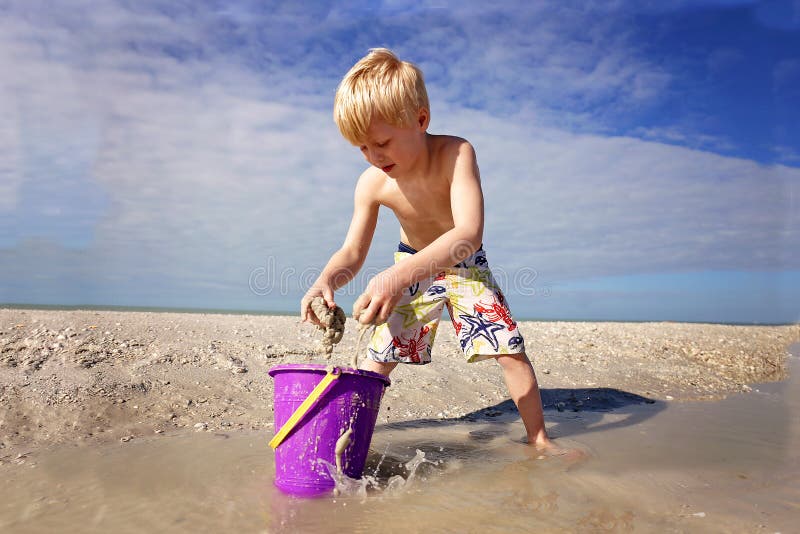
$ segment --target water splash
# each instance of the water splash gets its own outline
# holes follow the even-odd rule
[[[388,442],[373,472],[373,476],[377,476],[378,473],[381,466],[387,455],[390,445]]]
[[[422,464],[427,463],[437,466],[441,461],[428,460],[422,450],[417,449],[414,457],[404,464],[406,475],[396,474],[384,481],[374,475],[365,475],[360,479],[353,479],[338,471],[336,466],[320,457],[317,461],[327,469],[335,484],[333,492],[334,496],[352,496],[366,499],[368,489],[390,495],[408,490],[418,475],[418,470]],[[375,475],[378,472],[376,468]]]
[[[393,475],[388,480],[386,486],[383,490],[385,494],[396,494],[411,488],[416,477],[418,468],[424,463],[430,463],[434,465],[438,465],[439,461],[433,461],[426,459],[423,451],[416,449],[416,456],[404,464],[407,474],[405,478],[400,475]]]
[[[334,496],[344,495],[349,496],[355,496],[366,500],[367,492],[367,487],[372,485],[372,477],[364,477],[361,479],[353,479],[338,470],[336,466],[321,458],[318,458],[318,463],[322,464],[328,471],[335,484],[333,491]]]

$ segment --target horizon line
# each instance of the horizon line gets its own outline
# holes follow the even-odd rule
[[[64,311],[108,311],[131,312],[176,313],[190,313],[220,315],[253,315],[276,316],[299,316],[299,312],[282,310],[261,310],[245,308],[238,309],[226,308],[184,307],[170,306],[140,306],[99,304],[78,304],[74,305],[60,304],[9,303],[0,303],[0,309],[19,310]],[[792,322],[728,322],[661,319],[630,319],[620,318],[614,319],[538,318],[522,317],[515,320],[519,322],[586,322],[609,323],[653,323],[700,324],[742,326],[795,326],[800,325],[800,321]]]

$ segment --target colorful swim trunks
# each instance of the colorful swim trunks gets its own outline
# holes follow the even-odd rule
[[[375,361],[426,364],[431,362],[431,349],[444,307],[447,307],[462,349],[469,363],[492,358],[498,355],[524,352],[524,341],[501,290],[493,277],[488,264],[485,251],[481,248],[471,256],[457,265],[403,290],[403,295],[385,323],[378,326],[372,336],[368,349],[368,357]],[[394,258],[396,263],[418,251],[401,242]]]

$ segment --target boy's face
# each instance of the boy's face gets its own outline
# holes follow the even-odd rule
[[[367,131],[367,138],[359,147],[367,162],[380,169],[391,177],[396,178],[406,174],[417,162],[425,147],[425,141],[428,118],[427,110],[422,109],[417,120],[411,127],[399,127],[393,126],[378,118],[372,120]]]

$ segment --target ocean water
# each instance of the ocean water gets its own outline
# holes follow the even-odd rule
[[[753,386],[753,391],[716,402],[639,403],[634,395],[611,395],[601,403],[586,402],[579,411],[546,412],[548,430],[563,444],[587,452],[586,459],[544,458],[520,441],[525,432],[514,411],[501,407],[473,420],[419,420],[380,425],[375,432],[365,473],[374,480],[369,486],[343,487],[341,495],[308,500],[285,496],[273,487],[274,462],[267,435],[195,433],[160,437],[98,447],[68,447],[38,452],[0,469],[6,483],[0,487],[0,532],[331,532],[795,532],[800,499],[800,345],[793,346],[789,380]]]

